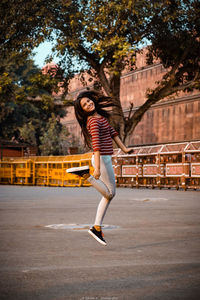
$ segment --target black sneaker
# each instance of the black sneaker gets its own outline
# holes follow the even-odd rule
[[[105,240],[104,240],[102,231],[98,231],[93,227],[89,229],[88,233],[93,237],[100,243],[105,246],[107,245]]]
[[[66,172],[69,173],[77,175],[81,177],[83,177],[85,175],[89,175],[89,166],[83,166],[81,167],[76,167],[67,169]]]

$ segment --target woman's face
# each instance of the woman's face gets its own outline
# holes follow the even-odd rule
[[[85,97],[80,100],[80,104],[82,108],[85,112],[92,112],[95,108],[94,102],[90,99],[86,97]]]

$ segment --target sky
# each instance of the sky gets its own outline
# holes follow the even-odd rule
[[[36,53],[34,57],[33,56],[33,61],[34,59],[36,65],[41,68],[45,65],[45,60],[48,55],[51,54],[52,45],[51,43],[46,41],[47,42],[42,43],[39,47],[35,48],[34,53]],[[55,57],[53,61],[56,63],[58,62],[58,58]]]
[[[35,53],[34,57],[33,55],[33,59],[35,63],[38,67],[42,69],[45,65],[46,65],[45,60],[50,53],[51,55],[51,50],[53,46],[54,45],[50,42],[46,41],[45,42],[41,44],[36,48],[34,49],[33,53]],[[76,57],[75,56],[73,60],[72,58],[72,62],[74,65],[76,72],[79,72],[80,69],[85,66],[84,64],[82,65],[78,62]],[[60,59],[59,58],[55,56],[53,59],[53,62],[58,64],[60,61]]]

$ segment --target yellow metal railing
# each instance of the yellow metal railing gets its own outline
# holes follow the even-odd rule
[[[0,164],[0,183],[5,184],[13,184],[13,164],[9,162],[5,161],[1,161]]]
[[[0,184],[14,184],[33,185],[56,186],[89,186],[90,184],[86,181],[82,180],[79,176],[67,173],[66,170],[69,168],[87,165],[89,165],[91,174],[93,172],[93,168],[91,164],[91,159],[92,153],[88,153],[84,154],[65,156],[45,156],[31,157],[31,159],[23,158],[8,158],[0,162]]]
[[[187,142],[172,144],[157,145],[133,147],[133,153],[129,155],[125,154],[118,149],[114,149],[113,160],[113,164],[117,186],[140,187],[174,188],[178,189],[181,188],[186,189],[190,188],[195,189],[200,189],[200,141],[194,142]],[[90,186],[88,182],[83,180],[78,176],[66,173],[67,168],[89,165],[91,174],[94,172],[91,163],[92,152],[84,154],[63,156],[42,156],[27,158],[6,158],[0,162],[0,184],[12,184],[35,185],[71,187],[80,186]]]

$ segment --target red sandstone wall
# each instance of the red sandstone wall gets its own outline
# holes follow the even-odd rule
[[[2,153],[2,157],[21,157],[23,156],[23,152],[22,150],[12,149],[3,149]]]
[[[163,105],[158,105],[146,112],[142,120],[138,125],[135,130],[132,136],[128,139],[128,144],[132,145],[135,144],[145,144],[164,143],[182,141],[187,141],[200,139],[200,103],[199,98],[194,96],[194,98],[190,98],[184,97],[181,102],[171,101],[170,103]]]

